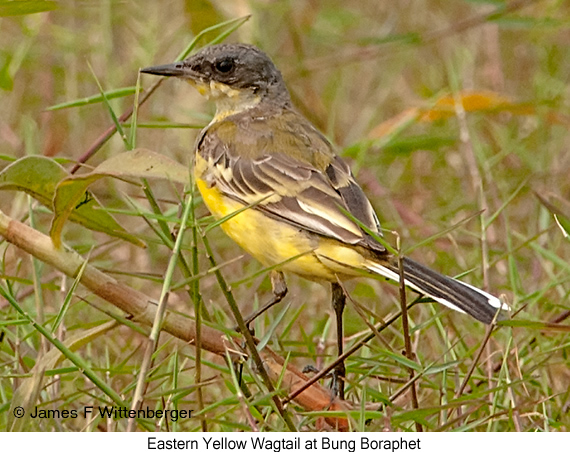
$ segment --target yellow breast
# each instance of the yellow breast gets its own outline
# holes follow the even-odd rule
[[[223,222],[221,226],[225,233],[246,251],[266,266],[281,265],[280,270],[291,272],[313,280],[336,281],[336,274],[342,276],[356,276],[361,273],[347,269],[344,265],[335,265],[334,261],[345,263],[351,262],[361,268],[363,258],[354,250],[339,243],[335,240],[324,238],[266,215],[262,212],[253,208],[248,208]],[[224,195],[215,184],[210,186],[205,176],[210,168],[207,161],[196,154],[195,167],[195,180],[204,202],[211,213],[217,219],[223,219],[244,208],[243,204]]]

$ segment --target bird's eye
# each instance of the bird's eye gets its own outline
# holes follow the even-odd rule
[[[215,69],[219,72],[225,74],[227,74],[233,70],[235,66],[233,59],[227,58],[220,60],[215,63]]]

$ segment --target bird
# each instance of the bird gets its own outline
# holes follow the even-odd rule
[[[476,287],[441,274],[407,257],[400,259],[378,240],[382,233],[378,217],[364,192],[355,179],[347,162],[340,157],[331,142],[307,119],[295,109],[282,75],[268,55],[253,45],[236,43],[205,46],[185,60],[141,69],[143,73],[182,79],[194,86],[200,94],[216,103],[216,112],[212,120],[200,133],[195,144],[194,177],[203,201],[215,219],[222,219],[221,228],[241,247],[264,265],[271,267],[272,299],[250,318],[247,322],[285,298],[287,287],[283,272],[296,274],[307,279],[331,284],[332,306],[336,316],[338,354],[342,354],[343,340],[342,316],[346,297],[341,282],[350,278],[377,275],[399,283],[401,261],[405,287],[457,311],[465,313],[486,324],[492,323],[496,316],[509,310],[509,306],[498,298]],[[333,371],[334,391],[343,399],[345,370],[342,362]]]

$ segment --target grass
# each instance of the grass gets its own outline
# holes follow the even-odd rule
[[[156,175],[134,185],[105,176],[89,187],[107,213],[112,213],[130,235],[147,248],[70,222],[63,227],[62,242],[80,254],[72,256],[50,247],[51,241],[24,235],[28,250],[1,241],[0,429],[29,431],[156,430],[166,431],[325,430],[334,428],[330,410],[338,410],[348,417],[346,428],[359,431],[568,431],[569,415],[568,311],[570,244],[542,199],[568,201],[570,51],[566,43],[570,21],[570,6],[555,0],[509,2],[510,9],[502,10],[503,2],[417,0],[412,8],[400,2],[354,1],[241,3],[203,2],[200,9],[183,2],[79,3],[73,7],[48,2],[52,11],[1,18],[0,87],[3,91],[0,124],[1,169],[19,158],[42,155],[63,165],[67,173],[113,122],[111,109],[117,118],[134,106],[137,68],[174,61],[202,30],[249,13],[252,17],[227,39],[254,43],[270,54],[283,73],[298,108],[335,142],[352,167],[387,231],[397,231],[405,253],[435,269],[506,297],[514,318],[489,332],[470,318],[423,302],[409,308],[409,335],[404,335],[400,318],[375,335],[369,326],[400,313],[399,289],[380,280],[359,279],[345,283],[350,295],[345,316],[346,350],[368,335],[373,337],[347,360],[347,404],[329,404],[326,379],[307,404],[284,403],[297,370],[308,364],[320,369],[334,362],[335,334],[328,288],[288,275],[288,298],[254,323],[265,374],[248,358],[241,376],[229,362],[251,352],[233,330],[236,321],[227,301],[233,299],[244,316],[272,295],[267,271],[233,244],[212,221],[198,197],[184,192],[183,184]],[[81,175],[136,144],[188,166],[197,130],[208,123],[214,108],[183,83],[164,82],[123,126],[124,140],[115,133],[77,172]],[[0,211],[49,235],[53,213],[22,190],[42,192],[25,165],[16,180],[20,190],[0,190]],[[111,420],[84,414],[84,406],[192,410],[192,419]],[[13,408],[76,410],[78,417],[65,419],[14,418]],[[113,283],[117,302],[122,287],[130,287],[138,308],[125,302],[122,310],[105,300],[100,283]],[[92,286],[73,285],[83,258],[89,260],[83,271],[92,276]],[[168,304],[168,315],[146,307],[149,298]],[[217,27],[197,43],[201,46],[229,29]],[[142,76],[140,99],[155,80]],[[179,226],[183,211],[190,217],[185,229]],[[403,355],[407,337],[414,356]],[[103,103],[98,86],[108,95]]]

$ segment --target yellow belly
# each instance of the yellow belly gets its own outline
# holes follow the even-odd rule
[[[246,251],[266,266],[279,265],[279,270],[291,272],[312,280],[336,281],[337,275],[342,278],[361,275],[365,260],[354,248],[295,227],[287,223],[276,220],[253,208],[248,208],[222,223],[220,228]],[[201,171],[195,171],[197,186],[208,209],[216,219],[221,219],[245,207],[243,204],[224,196],[216,186],[210,187],[201,177]],[[336,264],[335,261],[345,264],[345,265]]]

